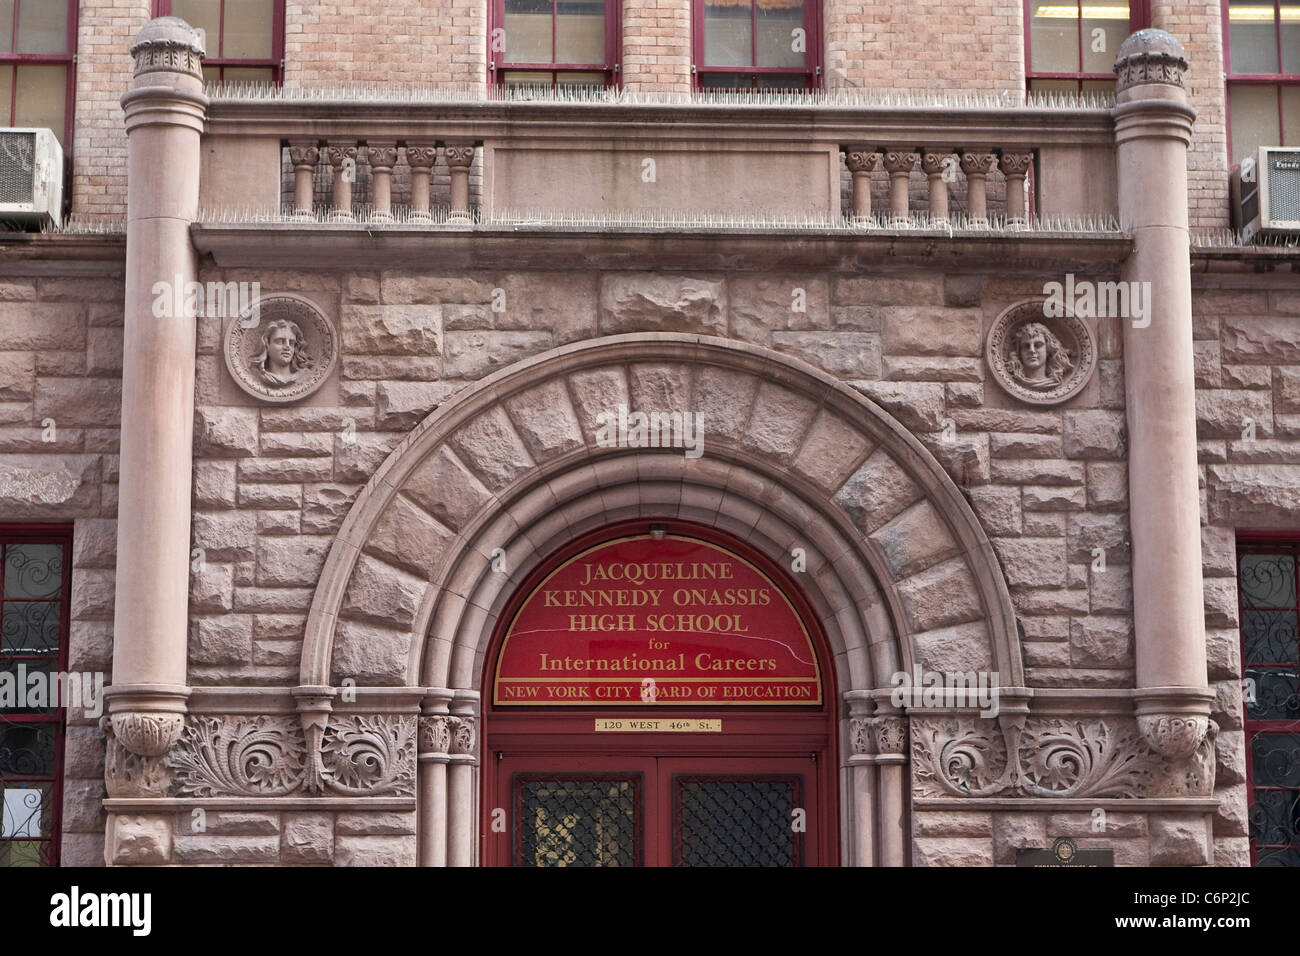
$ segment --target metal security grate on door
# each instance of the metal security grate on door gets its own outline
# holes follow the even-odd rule
[[[514,780],[515,804],[515,865],[550,867],[579,866],[641,866],[642,775],[587,777],[577,775],[559,779],[516,774]]]
[[[791,867],[801,865],[802,833],[797,830],[798,811],[801,806],[801,778],[797,776],[696,776],[676,775],[673,779],[673,866]]]

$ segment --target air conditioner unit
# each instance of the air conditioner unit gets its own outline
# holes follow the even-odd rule
[[[1241,230],[1244,241],[1248,242],[1261,235],[1300,234],[1300,149],[1273,147],[1259,147],[1257,157],[1249,158],[1233,168],[1231,191],[1234,226]]]
[[[0,219],[37,224],[60,223],[62,215],[62,196],[64,169],[62,149],[53,132],[47,128],[0,128]]]

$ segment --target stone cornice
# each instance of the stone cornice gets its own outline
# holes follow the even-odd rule
[[[218,267],[309,268],[404,268],[427,267],[477,269],[497,268],[553,270],[568,262],[585,269],[626,269],[634,261],[639,268],[746,271],[804,268],[854,271],[862,261],[879,258],[934,267],[962,264],[984,266],[995,260],[1000,270],[1034,270],[1077,271],[1076,264],[1087,263],[1099,270],[1117,271],[1131,251],[1132,239],[1120,233],[1087,236],[1017,232],[950,237],[947,231],[881,229],[818,235],[807,231],[723,229],[650,229],[566,230],[543,227],[477,227],[452,231],[416,225],[260,224],[206,223],[190,227],[197,253],[211,256]]]
[[[378,141],[454,142],[493,139],[558,141],[642,136],[652,143],[696,140],[713,145],[728,141],[816,143],[837,146],[845,142],[892,146],[945,142],[960,143],[965,151],[983,145],[993,148],[1102,145],[1113,143],[1113,123],[1109,109],[957,108],[914,107],[748,106],[686,104],[514,103],[505,101],[401,104],[348,101],[248,101],[216,99],[209,106],[209,135],[264,135],[290,139],[372,139]]]

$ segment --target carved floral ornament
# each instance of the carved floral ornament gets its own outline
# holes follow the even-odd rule
[[[1123,717],[1075,719],[1061,718],[1012,718],[999,721],[962,716],[913,718],[911,723],[913,790],[916,797],[983,797],[1120,798],[1208,796],[1214,791],[1216,723],[1205,718],[1206,732],[1188,755],[1162,753],[1151,745],[1135,719]]]
[[[242,390],[263,401],[279,404],[294,402],[314,393],[329,377],[337,361],[337,337],[332,324],[316,306],[305,298],[290,294],[259,297],[247,314],[229,317],[223,339],[223,350],[227,369]]]
[[[1051,405],[1063,403],[1076,395],[1085,387],[1095,371],[1098,355],[1093,331],[1081,318],[1070,314],[1050,317],[1045,315],[1044,300],[1032,300],[1018,303],[1005,310],[993,323],[986,338],[985,359],[994,379],[1010,395],[1028,404]]]
[[[112,797],[176,796],[181,797],[278,797],[294,795],[319,795],[361,797],[407,797],[415,795],[416,717],[400,715],[329,714],[321,733],[314,734],[297,715],[225,716],[191,715],[184,719],[183,730],[164,755],[143,755],[128,748],[116,733],[117,719],[100,721],[108,739],[105,773],[107,792]]]

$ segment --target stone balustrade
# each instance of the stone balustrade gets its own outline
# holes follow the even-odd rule
[[[285,211],[294,219],[375,224],[469,224],[478,212],[499,218],[517,213],[692,214],[704,219],[803,219],[900,228],[920,222],[985,227],[997,220],[1013,225],[1037,216],[1117,217],[1114,118],[1106,107],[985,106],[978,109],[812,105],[631,104],[538,102],[366,103],[275,97],[212,99],[205,138],[201,207]]]

